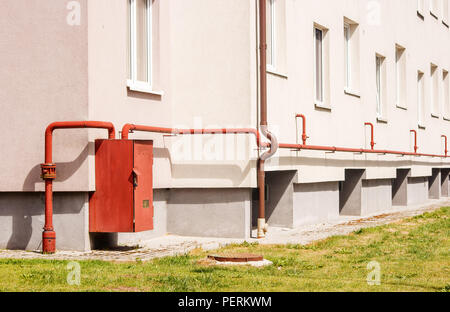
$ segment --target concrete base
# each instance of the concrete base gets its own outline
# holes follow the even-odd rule
[[[293,183],[296,176],[296,171],[283,171],[279,172],[266,172],[267,197],[266,208],[266,221],[270,226],[287,227],[292,228],[294,224],[293,197],[294,189]],[[256,207],[258,207],[258,203],[256,202]]]
[[[237,238],[250,238],[251,230],[251,197],[252,193],[251,189],[171,189],[169,197],[167,215],[167,231],[171,234],[190,236]]]
[[[294,183],[297,179],[297,171],[277,171],[275,172],[266,172],[267,195],[266,208],[266,218],[269,225],[276,227],[292,228],[304,225],[325,222],[339,217],[339,197],[338,182],[311,183],[299,184]],[[258,202],[254,200],[253,205],[253,223],[255,226],[257,212]]]
[[[413,205],[422,204],[426,203],[429,197],[428,177],[409,177],[407,185],[407,205]]]
[[[44,224],[44,193],[29,193],[21,192],[19,193],[0,193],[0,248],[6,249],[42,250],[42,231]],[[90,245],[88,231],[88,193],[54,193],[54,210],[53,221],[56,234],[56,246],[57,250],[69,250],[86,251],[90,250]]]
[[[392,206],[392,183],[390,179],[364,180],[364,176],[365,170],[357,169],[350,169],[345,171],[345,181],[341,183],[339,200],[340,210],[340,215],[353,216],[363,216],[368,215],[382,211],[389,211]]]
[[[429,198],[432,199],[440,199],[441,195],[441,170],[436,168],[432,168],[432,174],[433,175],[428,178],[428,182]]]
[[[327,183],[295,184],[294,185],[294,200],[293,223],[294,227],[311,224],[323,223],[338,218],[339,216],[339,182],[325,182]]]
[[[450,185],[449,181],[450,169],[446,168],[445,169],[441,169],[441,196],[444,197],[450,197]]]

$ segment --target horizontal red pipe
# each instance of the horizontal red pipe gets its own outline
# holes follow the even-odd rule
[[[280,143],[278,147],[285,149],[311,150],[321,151],[338,152],[364,153],[379,154],[388,154],[409,156],[428,157],[435,157],[444,158],[449,157],[445,155],[429,154],[424,154],[411,152],[407,152],[388,150],[382,150],[353,148],[349,148],[329,146],[318,146],[308,145],[292,144]]]
[[[89,128],[93,128],[106,129],[108,130],[108,135],[109,139],[115,139],[115,129],[113,124],[109,122],[95,121],[68,121],[66,122],[56,122],[52,123],[46,128],[45,135],[45,163],[52,164],[52,135],[54,130],[59,129]]]
[[[255,129],[249,128],[231,128],[209,129],[185,129],[169,128],[149,126],[129,124],[125,124],[122,129],[122,139],[128,139],[130,131],[141,131],[148,132],[159,133],[186,135],[209,134],[252,134],[255,136],[257,145],[258,147],[262,146],[266,147],[271,145],[267,143],[261,143],[260,136],[259,132]]]

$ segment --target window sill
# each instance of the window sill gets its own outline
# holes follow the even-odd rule
[[[320,109],[331,111],[332,109],[330,105],[325,104],[322,102],[315,101],[314,103],[315,107],[315,108]]]
[[[450,121],[450,117],[444,117],[442,118],[446,121]]]
[[[397,109],[398,108],[406,111],[407,109],[408,108],[400,104],[396,104]]]
[[[435,12],[430,11],[430,15],[436,19],[438,20],[438,18],[437,14],[433,13]]]
[[[346,88],[344,88],[344,94],[355,97],[360,98],[362,97],[360,96],[359,92]]]
[[[377,122],[386,124],[388,123],[388,119],[383,117],[377,117]]]
[[[431,117],[439,119],[439,116],[434,113],[431,113]]]
[[[421,124],[418,124],[418,128],[422,130],[425,130],[426,128],[426,126]]]
[[[445,21],[442,21],[442,23],[445,27],[449,28],[450,26],[449,27],[449,22]]]
[[[161,91],[156,91],[151,88],[151,86],[146,84],[133,82],[132,80],[127,80],[127,86],[130,91],[133,91],[145,93],[154,95],[163,96],[165,92]]]
[[[417,11],[417,13],[418,17],[422,19],[423,20],[424,20],[424,16],[423,12]]]
[[[288,79],[288,75],[284,73],[278,72],[274,69],[272,68],[268,68],[267,71],[267,73],[281,78]]]

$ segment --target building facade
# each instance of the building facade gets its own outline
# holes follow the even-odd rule
[[[279,142],[320,146],[371,149],[373,140],[377,150],[406,152],[394,154],[282,148],[266,164],[266,217],[269,225],[287,227],[322,222],[344,215],[365,215],[388,210],[393,206],[425,203],[428,199],[449,196],[450,159],[437,156],[446,154],[445,136],[450,135],[450,41],[449,0],[267,0],[267,63],[268,123]],[[99,120],[113,122],[118,139],[123,125],[127,123],[174,128],[259,128],[259,76],[258,0],[123,0],[67,1],[7,0],[0,3],[0,82],[1,129],[3,133],[0,191],[0,248],[38,249],[40,245],[44,216],[44,183],[40,177],[44,154],[44,135],[47,125],[55,121],[78,120]],[[105,130],[55,130],[53,137],[53,158],[58,170],[54,184],[54,221],[58,249],[88,250],[105,237],[119,243],[134,242],[171,233],[180,235],[248,238],[256,221],[257,158],[261,152],[252,134],[165,135],[158,133],[131,133],[130,139],[153,140],[153,230],[139,233],[101,234],[89,232],[90,198],[96,190],[95,139],[106,138]],[[302,137],[303,123],[298,114],[304,115],[306,137]]]

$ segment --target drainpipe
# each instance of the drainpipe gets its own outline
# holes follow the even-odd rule
[[[366,121],[365,126],[370,126],[371,128],[371,149],[374,150],[375,143],[374,140],[374,125],[372,123],[368,122],[367,123]]]
[[[414,151],[416,155],[417,153],[418,148],[417,143],[417,131],[415,130],[410,130],[411,133],[414,133]]]
[[[52,160],[52,134],[55,129],[91,128],[101,128],[108,129],[108,133],[109,139],[115,139],[115,129],[112,123],[107,122],[89,121],[75,121],[73,122],[56,122],[49,125],[45,132],[45,163],[41,165],[42,175],[41,173],[41,178],[45,180],[45,221],[44,230],[42,236],[42,243],[43,253],[52,254],[56,252],[56,234],[53,227],[53,191],[52,189],[53,181],[56,177],[56,166]]]
[[[259,159],[257,168],[258,174],[257,173],[259,194],[259,208],[258,223],[257,238],[264,238],[267,230],[265,215],[265,174],[264,167],[265,161],[274,155],[278,148],[278,143],[276,137],[268,131],[267,112],[267,52],[266,29],[266,0],[259,0],[259,29],[260,51],[260,130],[265,137],[270,140],[270,148],[261,155]]]
[[[301,114],[297,114],[296,116],[296,120],[298,118],[302,118],[302,137],[303,145],[306,145],[306,142],[309,137],[306,134],[306,119],[305,115]]]
[[[445,135],[440,136],[445,139],[445,154],[446,158],[448,154],[447,144],[448,140],[447,142],[447,136]]]

